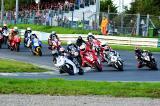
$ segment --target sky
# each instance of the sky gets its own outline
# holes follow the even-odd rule
[[[122,0],[112,0],[114,4],[118,7],[118,12],[121,8],[119,6],[119,2],[120,4]],[[129,9],[130,7],[130,3],[134,0],[123,0],[124,2],[124,6],[128,6]]]

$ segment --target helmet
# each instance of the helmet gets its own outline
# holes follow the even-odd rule
[[[56,35],[56,32],[54,31],[53,30],[51,34],[53,35]]]
[[[68,41],[67,44],[69,45],[73,42],[70,41]]]
[[[82,39],[81,35],[80,37],[79,35],[78,39]]]
[[[59,50],[62,54],[65,50],[62,46]]]
[[[88,36],[91,35],[93,36],[94,35],[90,32],[89,31]]]
[[[84,44],[80,46],[80,50],[84,51],[86,47],[86,45]]]
[[[3,26],[7,26],[7,24],[3,24]]]
[[[109,44],[107,42],[103,41],[101,43],[102,47],[107,46]]]
[[[31,31],[31,28],[29,27],[26,28],[28,29],[26,30]]]
[[[95,38],[92,33],[88,33],[87,40],[93,40]]]
[[[13,30],[13,31],[18,33],[18,27],[14,27]]]

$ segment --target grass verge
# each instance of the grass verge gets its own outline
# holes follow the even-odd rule
[[[101,82],[81,81],[71,81],[60,79],[18,79],[8,78],[10,79],[4,78],[0,78],[0,94],[36,94],[55,95],[101,95],[119,97],[143,97],[160,98],[160,83],[146,83],[130,82],[126,83],[122,82]]]
[[[111,45],[112,49],[117,50],[123,50],[130,51],[134,51],[135,47],[133,46],[129,46],[115,45]],[[140,48],[153,52],[160,52],[160,48],[156,48],[148,47],[140,47]]]
[[[87,33],[91,32],[95,34],[100,34],[100,32],[99,31],[91,30],[76,29],[67,28],[61,27],[47,26],[41,25],[27,24],[18,24],[16,25],[8,25],[9,28],[14,28],[12,27],[16,26],[20,29],[26,29],[27,27],[31,27],[32,29],[33,30],[45,32],[52,33],[50,32],[55,31],[59,34],[89,34]]]
[[[135,47],[133,46],[129,46],[115,45],[111,45],[112,49],[117,50],[121,50],[130,51],[134,51]],[[144,47],[140,47],[143,49],[148,50],[152,52],[160,52],[160,48]],[[67,45],[67,41],[63,41],[61,42],[62,44],[60,45],[65,46]],[[42,41],[43,44],[47,44],[48,46],[48,41]]]
[[[9,71],[9,73],[20,72],[44,72],[48,71],[48,70],[40,68],[31,64],[26,63],[13,60],[1,59],[0,60],[0,72],[8,73]]]

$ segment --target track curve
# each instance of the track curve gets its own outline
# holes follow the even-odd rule
[[[117,72],[114,68],[110,67],[109,67],[103,63],[104,69],[103,67],[104,71],[102,72],[95,72],[91,71],[86,73],[82,76],[76,75],[75,76],[61,75],[59,74],[55,71],[47,73],[32,73],[34,74],[28,73],[24,73],[6,74],[0,74],[0,77],[4,77],[21,78],[62,78],[72,80],[86,80],[105,81],[160,81],[160,70],[156,71],[152,71],[147,68],[139,69],[137,69],[136,65],[136,61],[134,55],[135,54],[131,51],[118,51],[124,61],[124,71],[122,72]],[[43,66],[48,67],[51,71],[56,69],[53,66],[52,62],[52,58],[51,54],[46,45],[43,45],[42,52],[43,50],[43,55],[42,57],[34,56],[32,54],[29,50],[29,49],[23,47],[23,45],[21,45],[20,50],[20,52],[11,52],[10,50],[3,48],[4,49],[0,49],[0,58],[7,58],[30,63],[40,65],[38,66]],[[158,66],[159,69],[160,67],[160,53],[153,53],[154,57],[155,56]]]

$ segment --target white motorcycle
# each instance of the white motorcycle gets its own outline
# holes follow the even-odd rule
[[[123,63],[121,58],[120,57],[119,53],[115,51],[109,51],[111,52],[107,51],[104,51],[104,57],[108,64],[108,65],[112,66],[118,70],[119,71],[123,71]],[[109,52],[109,53],[108,54],[108,52]]]
[[[65,56],[61,56],[59,54],[56,58],[56,61],[54,65],[59,68],[60,72],[60,74],[64,73],[68,73],[70,75],[74,75],[78,73],[79,71],[79,70],[73,62]]]

